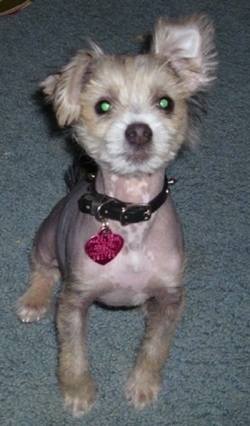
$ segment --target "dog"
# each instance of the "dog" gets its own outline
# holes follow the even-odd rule
[[[216,62],[213,25],[206,16],[194,15],[177,20],[159,19],[154,26],[149,52],[136,55],[107,55],[93,42],[89,50],[80,50],[57,74],[47,77],[40,86],[54,109],[60,127],[70,126],[77,142],[98,166],[97,172],[87,180],[82,180],[57,204],[38,230],[32,254],[33,269],[29,288],[17,302],[17,316],[24,322],[38,321],[50,310],[52,286],[63,276],[63,286],[57,308],[57,325],[59,348],[58,376],[64,405],[76,418],[90,410],[96,399],[97,393],[86,356],[86,333],[88,310],[94,302],[117,307],[144,307],[146,322],[145,337],[127,381],[125,393],[128,402],[140,409],[155,401],[159,394],[162,368],[167,357],[172,335],[184,305],[183,282],[186,259],[182,229],[170,195],[170,184],[165,175],[166,167],[173,161],[183,144],[194,135],[190,121],[190,104],[197,93],[207,91],[215,78]]]

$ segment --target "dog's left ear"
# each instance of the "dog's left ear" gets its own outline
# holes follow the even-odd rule
[[[217,63],[215,59],[216,53],[214,46],[214,30],[213,26],[206,16],[195,15],[176,21],[169,21],[163,18],[159,19],[154,28],[153,35],[153,41],[151,51],[162,56],[166,57],[166,65],[170,64],[173,69],[184,83],[184,87],[191,93],[200,90],[207,90],[212,82],[215,78],[215,72]]]

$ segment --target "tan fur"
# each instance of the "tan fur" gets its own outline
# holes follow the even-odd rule
[[[182,288],[177,288],[177,291],[170,291],[166,294],[162,294],[158,299],[151,299],[145,304],[145,308],[147,317],[147,328],[142,347],[140,349],[134,368],[129,376],[126,388],[126,393],[127,399],[131,401],[138,408],[143,408],[150,403],[156,400],[160,389],[161,375],[161,370],[167,357],[173,333],[177,322],[182,312],[184,303],[183,292]],[[183,280],[180,277],[179,284],[180,286]]]

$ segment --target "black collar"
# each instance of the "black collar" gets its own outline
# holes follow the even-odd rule
[[[166,200],[170,190],[168,186],[175,183],[174,179],[168,180],[165,176],[163,187],[160,193],[152,200],[146,204],[141,204],[127,203],[97,192],[95,188],[95,176],[92,176],[92,181],[89,187],[89,192],[83,195],[78,202],[80,211],[94,216],[99,221],[104,221],[105,219],[109,219],[118,221],[123,225],[131,224],[149,220],[154,212],[161,207]]]

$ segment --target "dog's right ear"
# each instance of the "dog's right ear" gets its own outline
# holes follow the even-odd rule
[[[101,50],[97,51],[97,48],[96,51],[78,51],[77,53],[65,67],[63,67],[59,73],[48,77],[39,85],[47,98],[48,102],[51,102],[55,111],[58,123],[61,126],[69,125],[78,120],[80,115],[80,97],[82,85],[85,76],[88,71],[91,64],[96,57],[101,55]]]

